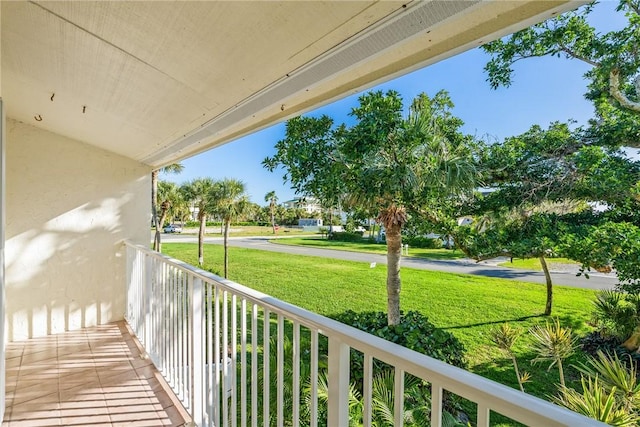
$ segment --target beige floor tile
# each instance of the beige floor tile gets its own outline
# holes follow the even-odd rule
[[[5,422],[1,427],[78,426],[182,426],[189,417],[160,377],[150,360],[141,358],[142,349],[137,341],[129,335],[129,329],[124,321],[94,328],[16,343],[9,343],[6,354],[7,377]]]

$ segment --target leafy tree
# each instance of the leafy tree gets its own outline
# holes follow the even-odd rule
[[[152,212],[152,220],[155,227],[154,245],[152,249],[160,251],[161,241],[161,230],[163,223],[159,221],[158,214],[158,182],[159,172],[170,173],[180,173],[185,167],[179,163],[175,163],[156,170],[152,171],[151,176],[151,190]]]
[[[395,91],[386,92],[377,91],[364,94],[350,114],[356,124],[335,126],[333,120],[327,116],[294,118],[287,122],[285,138],[276,144],[276,154],[262,163],[270,171],[281,165],[285,170],[285,178],[298,193],[309,194],[323,201],[323,205],[337,206],[339,201],[344,200],[347,205],[377,212],[377,220],[386,228],[387,256],[387,307],[388,323],[395,326],[400,320],[400,278],[401,232],[410,211],[426,214],[440,202],[455,194],[469,192],[475,184],[476,170],[472,156],[473,138],[460,134],[462,121],[451,113],[452,103],[447,93],[441,90],[432,98],[423,93],[413,100],[405,118],[401,96]]]
[[[185,199],[193,202],[198,211],[197,217],[199,222],[198,243],[198,259],[200,267],[204,264],[203,249],[207,215],[212,213],[214,205],[213,188],[214,190],[214,181],[210,178],[197,178],[188,183],[184,184],[181,189]]]
[[[538,258],[545,275],[547,287],[546,315],[551,314],[553,293],[551,276],[546,261],[546,257],[560,255],[582,262],[585,268],[618,268],[619,277],[623,282],[640,276],[640,239],[630,239],[640,223],[636,213],[640,207],[634,196],[634,188],[640,177],[640,163],[629,159],[621,150],[591,145],[584,129],[571,129],[567,123],[553,123],[546,129],[536,125],[522,135],[505,139],[502,143],[485,147],[481,156],[486,182],[494,191],[477,199],[467,212],[476,216],[475,229],[460,227],[456,228],[457,243],[467,255],[478,260],[492,258],[501,255],[522,258]],[[603,237],[603,230],[618,231]]]
[[[277,205],[278,198],[275,191],[276,190],[268,192],[265,196],[265,202],[269,202],[269,209],[270,215],[273,234],[276,234],[275,210],[275,208]]]
[[[638,122],[640,115],[640,55],[638,49],[638,41],[640,37],[640,0],[620,0],[616,11],[625,15],[628,25],[618,31],[600,32],[590,24],[589,19],[594,10],[594,3],[515,33],[507,38],[489,43],[482,48],[493,56],[485,68],[488,74],[488,80],[493,88],[511,85],[514,72],[513,66],[516,62],[527,58],[544,56],[555,56],[580,61],[592,67],[584,76],[589,83],[586,97],[593,102],[596,110],[596,117],[591,128],[591,137],[613,145],[640,146],[640,129]]]
[[[224,277],[228,278],[228,241],[230,225],[232,220],[245,213],[250,204],[247,196],[245,193],[245,186],[243,182],[235,179],[227,178],[214,183],[213,187],[210,194],[211,200],[211,211],[220,217],[224,225]]]

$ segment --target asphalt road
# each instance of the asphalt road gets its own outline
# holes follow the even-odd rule
[[[402,257],[401,266],[410,268],[468,274],[545,284],[545,279],[542,272],[530,271],[500,267],[491,262],[477,263],[469,259],[451,260],[431,260],[409,257]],[[228,240],[231,246],[291,254],[322,257],[360,262],[381,264],[386,265],[386,256],[384,255],[307,247],[282,245],[268,242],[272,237],[233,237]],[[551,271],[551,275],[554,284],[588,289],[612,289],[618,281],[615,275],[598,273],[590,274],[589,280],[582,276],[576,277],[575,273]],[[187,243],[197,243],[197,236],[181,234],[163,234],[162,241],[166,243],[178,242]],[[222,244],[222,237],[208,237],[204,239],[206,244]]]

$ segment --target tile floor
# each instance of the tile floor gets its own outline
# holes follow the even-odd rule
[[[182,426],[190,421],[186,412],[149,360],[141,358],[141,348],[139,342],[133,338],[126,323],[122,322],[8,344],[6,357],[7,379],[6,393],[7,405],[3,427],[68,426]]]

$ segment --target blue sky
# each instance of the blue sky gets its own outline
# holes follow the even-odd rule
[[[593,110],[592,105],[582,97],[586,90],[586,81],[581,77],[590,67],[580,62],[557,58],[537,58],[521,61],[515,65],[514,82],[511,87],[492,90],[487,82],[483,67],[490,58],[479,49],[475,49],[372,88],[385,91],[391,89],[398,91],[403,97],[406,105],[421,91],[431,95],[442,89],[448,91],[455,105],[453,113],[465,122],[463,131],[486,140],[499,141],[506,137],[523,133],[534,124],[545,126],[554,121],[576,120],[580,125],[592,117]],[[289,200],[296,195],[282,179],[282,171],[269,172],[260,165],[263,159],[274,154],[274,144],[284,137],[284,122],[271,127],[183,161],[184,170],[180,175],[161,174],[160,178],[180,184],[195,178],[208,176],[215,179],[234,178],[244,181],[251,200],[263,206],[266,192],[275,190],[280,201]],[[625,22],[623,15],[613,12],[618,1],[605,1],[596,7],[593,23],[601,32],[624,26]],[[357,105],[358,93],[313,111],[310,115],[328,114],[338,123],[345,121],[351,108]]]

